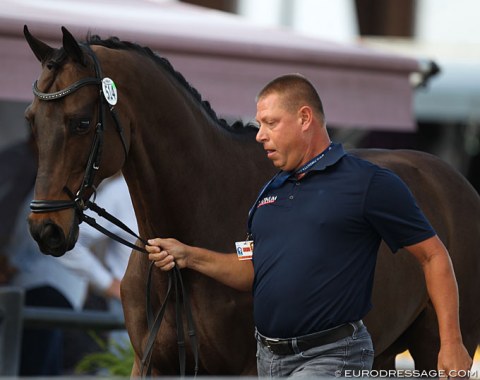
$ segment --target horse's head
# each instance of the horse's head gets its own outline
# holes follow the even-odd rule
[[[117,101],[115,85],[111,80],[103,77],[99,61],[92,49],[87,45],[79,44],[67,30],[63,28],[63,46],[57,49],[51,47],[31,35],[25,25],[24,31],[25,37],[31,49],[42,65],[42,71],[33,88],[35,98],[26,110],[25,115],[31,126],[38,150],[38,169],[35,187],[35,199],[32,203],[32,213],[29,218],[30,231],[43,253],[60,256],[74,247],[78,234],[79,216],[83,211],[84,205],[102,179],[112,175],[120,170],[125,160],[130,136],[125,137],[113,112],[113,107]]]

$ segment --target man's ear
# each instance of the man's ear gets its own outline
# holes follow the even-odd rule
[[[301,121],[302,129],[307,129],[310,125],[312,121],[313,115],[312,109],[311,108],[307,106],[304,106],[300,109],[299,114]]]

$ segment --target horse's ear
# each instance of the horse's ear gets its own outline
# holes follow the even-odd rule
[[[84,54],[81,48],[76,40],[70,32],[69,32],[63,25],[61,29],[63,34],[63,47],[67,54],[69,56],[75,61],[85,66],[85,61]]]
[[[40,62],[43,63],[52,55],[55,49],[49,46],[31,35],[26,25],[24,25],[24,36],[32,51]]]

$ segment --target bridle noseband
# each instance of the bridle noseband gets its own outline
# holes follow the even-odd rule
[[[95,134],[81,186],[75,195],[67,187],[63,188],[71,200],[32,200],[30,206],[32,213],[41,213],[54,212],[74,208],[81,222],[83,221],[107,236],[137,251],[148,254],[146,249],[130,242],[115,234],[98,224],[94,218],[84,214],[85,210],[90,209],[136,238],[146,246],[146,241],[115,217],[99,206],[85,197],[85,193],[91,188],[95,194],[94,177],[100,166],[101,153],[104,141],[105,107],[109,109],[122,142],[126,160],[128,151],[123,131],[114,108],[114,103],[107,100],[108,96],[105,92],[105,83],[114,83],[108,78],[103,78],[98,59],[89,45],[82,45],[93,59],[96,76],[83,78],[64,89],[53,93],[46,93],[39,90],[36,80],[33,85],[33,93],[39,99],[45,101],[53,101],[63,98],[88,85],[100,85],[98,119],[95,129]],[[154,343],[163,319],[168,301],[171,297],[172,291],[175,292],[176,305],[177,337],[179,352],[180,375],[184,378],[186,357],[185,346],[185,337],[183,325],[182,309],[184,310],[195,363],[194,373],[197,374],[199,358],[195,327],[189,300],[183,281],[181,273],[176,265],[169,275],[167,292],[160,309],[155,316],[152,310],[150,299],[153,263],[151,262],[148,274],[146,293],[147,309],[147,324],[150,331],[141,361],[141,375],[146,374],[147,376],[151,374],[151,358]],[[181,299],[183,294],[183,306]]]

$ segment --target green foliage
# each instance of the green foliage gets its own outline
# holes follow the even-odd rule
[[[100,338],[94,332],[90,332],[89,334],[99,347],[101,351],[89,354],[82,358],[75,368],[75,372],[78,374],[90,374],[110,376],[130,377],[134,359],[134,352],[129,340],[119,343],[115,341],[112,341],[108,343]]]

